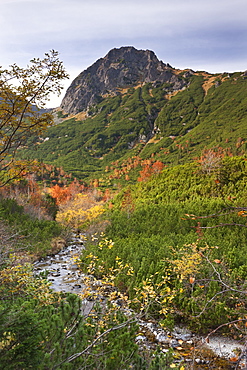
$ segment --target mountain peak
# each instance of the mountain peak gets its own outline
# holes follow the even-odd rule
[[[133,58],[133,56],[139,56],[145,54],[155,58],[158,60],[154,52],[150,50],[139,50],[132,46],[123,46],[119,48],[114,48],[109,51],[105,57],[105,58],[114,59],[119,57],[120,56],[125,56],[127,59],[132,60]]]
[[[61,109],[70,114],[76,114],[87,109],[92,105],[96,103],[106,95],[116,95],[120,93],[118,89],[126,88],[150,82],[153,83],[161,82],[174,83],[174,89],[181,89],[186,84],[174,73],[174,69],[168,64],[166,64],[159,60],[153,51],[147,50],[138,50],[132,46],[124,46],[119,48],[115,48],[109,51],[105,57],[99,59],[75,78],[68,89],[61,103]]]

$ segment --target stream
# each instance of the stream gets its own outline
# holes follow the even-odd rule
[[[59,292],[63,292],[80,293],[83,288],[83,275],[78,268],[77,264],[75,262],[75,258],[80,255],[81,250],[84,248],[83,244],[83,240],[78,236],[73,236],[71,241],[69,245],[53,256],[49,256],[42,259],[34,263],[34,273],[37,274],[44,272],[48,272],[47,279],[51,284],[51,287],[54,291]]]
[[[176,351],[178,364],[183,361],[187,364],[186,369],[193,369],[200,370],[204,369],[231,370],[236,369],[236,361],[229,361],[230,358],[236,358],[235,350],[240,350],[240,352],[244,350],[244,346],[235,341],[225,337],[217,336],[212,336],[207,344],[205,338],[196,336],[185,328],[175,327],[173,331],[169,332],[164,330],[156,323],[152,321],[148,322],[140,320],[139,323],[141,329],[136,339],[137,343],[142,347],[148,349],[154,349],[158,346],[166,353],[171,347]],[[82,292],[85,286],[83,283],[85,276],[79,269],[74,259],[80,255],[81,250],[84,249],[83,240],[79,235],[74,235],[69,245],[53,256],[49,256],[34,263],[34,274],[47,273],[47,279],[51,284],[51,288],[57,292],[68,292],[78,294]],[[95,302],[84,299],[83,306],[83,314],[87,315],[90,311]],[[237,369],[247,369],[246,364],[247,359],[243,357],[243,362]]]

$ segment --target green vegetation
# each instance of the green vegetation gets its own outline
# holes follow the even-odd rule
[[[50,247],[51,238],[60,234],[62,229],[55,221],[47,221],[34,219],[25,214],[22,207],[17,205],[16,201],[9,199],[1,199],[0,208],[1,221],[10,226],[6,240],[13,237],[14,241],[11,248],[6,249],[6,245],[1,245],[0,293],[1,297],[0,308],[0,367],[7,370],[22,369],[74,369],[89,368],[111,370],[116,369],[116,363],[119,369],[132,367],[142,370],[149,369],[154,370],[160,367],[167,369],[173,361],[171,351],[166,354],[150,351],[146,351],[138,347],[135,341],[139,328],[135,317],[124,315],[120,308],[107,303],[103,306],[95,302],[93,309],[89,309],[88,314],[83,314],[84,310],[83,299],[73,294],[53,293],[44,273],[34,276],[32,265],[25,262],[24,256],[28,253],[35,253],[36,258],[50,252]],[[6,226],[3,233],[7,233]],[[3,234],[0,241],[3,242]]]
[[[227,286],[231,286],[244,292],[247,272],[245,211],[240,211],[246,203],[247,187],[247,170],[246,159],[241,157],[229,157],[222,160],[220,167],[210,173],[203,173],[201,164],[188,164],[166,169],[160,174],[123,191],[117,196],[109,216],[111,223],[106,232],[106,237],[114,241],[111,248],[97,244],[91,244],[83,253],[81,260],[83,269],[88,267],[88,254],[94,256],[94,273],[99,277],[111,273],[112,269],[116,269],[120,260],[123,265],[131,266],[133,274],[122,273],[117,275],[114,281],[118,288],[129,295],[135,308],[142,307],[138,299],[139,290],[149,285],[150,290],[154,289],[157,295],[153,303],[150,295],[149,314],[154,316],[167,326],[175,322],[187,324],[193,329],[207,332],[229,321],[246,316],[246,304],[243,296],[225,287],[219,279],[218,272]],[[213,214],[217,216],[199,217]]]
[[[26,148],[19,153],[23,159],[34,158],[59,167],[63,167],[65,171],[80,179],[88,180],[94,178],[106,178],[105,167],[111,167],[111,163],[117,160],[121,162],[137,155],[144,160],[153,156],[167,165],[180,164],[193,161],[195,157],[199,157],[204,148],[221,147],[234,155],[242,155],[246,150],[247,123],[246,98],[246,91],[247,81],[239,72],[229,75],[206,75],[202,73],[198,73],[189,77],[190,83],[188,88],[178,92],[173,96],[168,94],[172,91],[169,84],[154,84],[149,83],[135,89],[131,87],[126,93],[113,97],[104,98],[100,103],[90,107],[87,118],[81,121],[75,117],[65,120],[61,123],[48,129],[43,136],[30,138]],[[131,180],[136,178],[136,171],[131,171],[129,175]],[[205,89],[210,78],[212,83]]]
[[[135,322],[128,322],[125,316],[119,312],[115,316],[110,310],[104,313],[96,306],[93,315],[85,316],[81,315],[82,303],[80,298],[72,294],[55,294],[50,291],[46,281],[40,277],[33,278],[31,268],[18,266],[15,269],[0,271],[1,289],[0,322],[0,367],[8,370],[23,369],[77,369],[81,368],[114,369],[116,362],[120,368],[125,368],[132,364],[137,369],[147,369],[147,363],[138,351],[138,346],[133,342],[137,328]],[[116,337],[114,327],[118,328]]]
[[[194,76],[188,89],[180,92],[171,99],[164,107],[161,111],[157,119],[156,123],[161,131],[162,135],[167,137],[171,135],[176,136],[182,136],[190,129],[194,127],[198,124],[197,119],[198,113],[198,109],[202,103],[204,99],[204,91],[202,87],[203,81],[203,76]]]
[[[46,53],[43,59],[37,58],[32,59],[26,68],[22,68],[14,64],[4,71],[0,66],[0,170],[0,185],[2,186],[20,175],[21,172],[31,164],[16,160],[15,155],[17,150],[26,144],[27,137],[34,135],[38,135],[48,127],[53,124],[53,118],[52,114],[47,112],[43,109],[50,93],[55,93],[60,94],[62,87],[60,82],[68,77],[62,63],[58,57],[58,52],[52,50],[48,53]]]
[[[26,149],[22,151],[22,158],[36,158],[58,166],[62,166],[67,172],[71,172],[79,178],[87,178],[90,174],[94,176],[108,164],[124,155],[126,151],[137,143],[140,135],[144,135],[148,136],[152,127],[156,112],[155,104],[151,105],[145,103],[147,93],[145,88],[143,94],[141,88],[130,92],[125,95],[105,99],[99,104],[91,108],[88,113],[90,117],[83,121],[78,121],[74,118],[65,121],[56,126],[51,128],[45,133],[44,137],[37,142],[38,138],[34,137],[27,143],[30,148],[35,147],[35,150]],[[161,86],[159,91],[163,91]]]
[[[17,152],[21,167],[6,177],[4,168],[4,183],[21,174],[23,178],[18,184],[6,186],[1,192],[2,196],[16,197],[20,205],[13,199],[0,199],[0,332],[0,367],[7,369],[125,369],[129,368],[154,370],[158,369],[181,368],[173,362],[172,353],[147,351],[137,345],[136,338],[138,331],[137,318],[156,320],[167,329],[175,324],[184,325],[197,332],[207,333],[220,327],[221,331],[244,337],[246,328],[246,281],[247,277],[246,230],[247,164],[246,160],[247,114],[246,79],[239,73],[228,75],[208,75],[200,71],[186,78],[183,71],[179,76],[190,83],[187,88],[177,92],[171,84],[142,84],[116,96],[98,99],[98,103],[88,109],[84,120],[58,112],[58,117],[62,122],[49,128],[44,132],[34,131],[35,136],[26,135],[12,147]],[[44,275],[33,276],[32,266],[25,262],[55,252],[51,242],[65,231],[54,219],[59,207],[60,222],[73,224],[78,229],[91,222],[91,230],[98,230],[87,243],[78,262],[85,275],[85,283],[94,277],[102,280],[96,288],[88,284],[82,296],[52,292]],[[84,298],[94,306],[87,314],[82,314]],[[41,131],[52,121],[48,114],[49,122],[38,116]],[[28,159],[35,159],[46,164],[27,167]],[[133,316],[124,314],[123,307],[133,309]],[[8,144],[3,151],[3,160],[9,157]],[[103,289],[107,289],[108,303],[105,299]],[[63,70],[58,80],[67,76]],[[22,131],[26,121],[17,127]],[[11,118],[15,124],[17,114]],[[232,320],[236,325],[228,325]],[[103,213],[103,201],[106,205]]]
[[[19,252],[27,252],[36,256],[36,258],[43,256],[51,252],[53,252],[51,243],[53,238],[55,238],[61,235],[63,231],[62,227],[54,221],[44,220],[39,220],[38,218],[34,218],[24,213],[24,209],[23,206],[19,206],[15,200],[9,199],[0,199],[0,221],[6,224],[9,230],[9,239],[15,239],[15,243],[12,248],[6,251],[5,257],[8,261],[9,254]],[[4,244],[0,246],[4,249]],[[19,248],[16,246],[19,245]]]

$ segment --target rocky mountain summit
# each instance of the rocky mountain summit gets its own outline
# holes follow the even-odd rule
[[[132,47],[113,48],[104,58],[100,58],[91,66],[81,73],[73,80],[64,97],[61,104],[61,109],[67,113],[74,114],[87,110],[90,106],[100,101],[102,97],[118,95],[122,89],[150,82],[155,84],[160,83],[166,83],[171,84],[172,91],[180,90],[186,86],[186,80],[181,78],[171,66],[159,60],[153,51],[147,50],[138,50]]]

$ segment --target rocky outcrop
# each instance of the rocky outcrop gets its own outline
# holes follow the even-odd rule
[[[100,101],[103,96],[120,94],[120,89],[150,82],[153,83],[171,83],[173,90],[179,90],[186,86],[185,80],[174,73],[175,70],[168,64],[166,64],[159,60],[152,50],[138,50],[133,47],[122,47],[113,49],[103,58],[99,59],[91,66],[81,73],[74,80],[68,89],[61,103],[61,109],[67,113],[72,114],[76,114],[87,109],[92,105]]]

